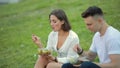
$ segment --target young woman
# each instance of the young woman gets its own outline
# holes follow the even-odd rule
[[[44,67],[49,68],[61,68],[62,64],[64,63],[68,63],[68,62],[72,63],[76,63],[77,62],[77,58],[79,57],[77,53],[73,50],[73,47],[78,44],[79,44],[79,39],[76,33],[71,30],[71,27],[66,15],[64,11],[60,9],[55,9],[57,10],[53,10],[50,14],[49,16],[50,24],[51,26],[53,31],[49,34],[48,39],[47,45],[46,49],[54,51],[58,53],[57,56],[58,57],[54,57],[50,55],[47,56],[43,55],[39,56],[34,68],[46,68]],[[39,39],[37,36],[33,35],[32,38],[32,40],[40,47],[38,48],[43,48]]]

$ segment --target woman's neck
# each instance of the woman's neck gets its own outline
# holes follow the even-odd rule
[[[58,33],[59,36],[63,36],[67,34],[68,36],[69,31],[66,31],[60,30]]]

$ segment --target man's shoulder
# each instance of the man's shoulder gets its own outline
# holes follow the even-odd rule
[[[96,38],[100,37],[100,33],[98,32],[96,32],[93,37],[94,38]]]
[[[118,38],[119,37],[120,39],[120,32],[116,29],[112,27],[109,27],[108,32],[107,30],[106,36],[110,38]]]

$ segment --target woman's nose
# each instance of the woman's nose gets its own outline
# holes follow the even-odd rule
[[[53,24],[54,23],[50,22],[50,25],[53,26]]]

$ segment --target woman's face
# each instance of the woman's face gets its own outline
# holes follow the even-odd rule
[[[62,26],[64,23],[64,21],[60,21],[55,15],[51,15],[50,18],[50,24],[52,28],[53,31],[60,31]]]

